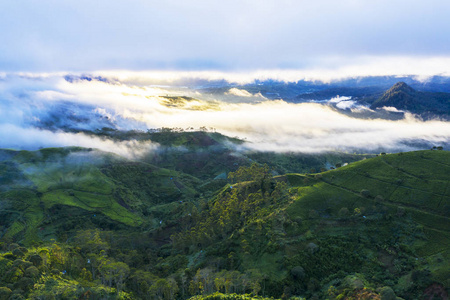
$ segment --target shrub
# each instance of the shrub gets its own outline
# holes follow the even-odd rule
[[[306,247],[307,250],[312,254],[313,254],[319,250],[319,248],[316,244],[311,242],[312,243],[309,243]]]
[[[37,254],[35,254],[30,256],[29,261],[33,263],[34,266],[38,267],[42,264],[43,260],[41,256]]]
[[[366,198],[370,196],[370,191],[366,189],[364,189],[360,191],[360,195]]]
[[[8,283],[13,283],[19,280],[23,276],[23,272],[17,267],[12,267],[5,273],[4,277],[4,281]]]
[[[20,245],[15,243],[11,243],[8,248],[9,248],[10,252],[11,251],[15,249],[20,247]]]
[[[310,219],[314,219],[319,217],[319,213],[315,210],[309,210],[308,216]]]
[[[375,201],[380,202],[380,201],[384,201],[384,197],[380,195],[378,195],[375,197]]]
[[[381,289],[380,293],[381,297],[381,300],[396,300],[397,298],[394,292],[391,287],[386,286],[382,288]]]
[[[347,276],[346,276],[342,283],[344,287],[348,288],[352,290],[356,290],[361,289],[364,287],[364,279],[356,275],[349,275]]]
[[[405,213],[405,208],[400,206],[398,207],[397,208],[397,213],[396,213],[398,217],[400,217],[404,215]]]
[[[292,275],[294,279],[303,279],[305,276],[305,271],[303,267],[299,266],[296,266],[291,269],[291,275]]]
[[[36,278],[38,277],[40,273],[38,269],[34,266],[30,266],[32,267],[28,267],[25,271],[25,276],[32,278]]]
[[[29,291],[28,290],[33,287],[34,283],[34,282],[31,278],[25,277],[24,277],[15,283],[14,284],[14,290],[21,289],[25,291]]]
[[[349,214],[349,209],[346,207],[342,207],[339,211],[338,213],[339,217],[343,218],[344,217],[348,216]]]
[[[0,287],[0,300],[5,300],[9,299],[10,296],[12,292],[11,289],[10,289],[6,287]]]

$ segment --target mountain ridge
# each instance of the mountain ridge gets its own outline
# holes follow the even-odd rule
[[[417,91],[404,82],[399,82],[395,84],[380,97],[372,103],[370,107],[374,109],[385,107],[394,107],[400,110],[405,110],[427,116],[436,115],[449,115],[450,109],[450,93],[441,93],[423,92]]]

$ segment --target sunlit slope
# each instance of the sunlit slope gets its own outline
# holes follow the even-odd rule
[[[221,189],[202,209],[193,222],[192,226],[172,237],[174,248],[192,257],[192,264],[199,268],[214,268],[216,261],[210,257],[220,257],[227,266],[255,274],[263,274],[265,287],[274,295],[282,295],[286,286],[293,295],[304,295],[309,298],[320,289],[325,294],[332,285],[340,291],[335,294],[346,294],[345,278],[356,277],[361,279],[361,285],[375,293],[377,288],[388,286],[404,299],[417,299],[433,282],[446,287],[450,287],[450,225],[448,214],[450,199],[448,192],[450,177],[450,152],[434,150],[385,155],[381,155],[322,173],[289,174],[272,178],[269,168],[254,164],[250,167],[242,167],[230,175],[230,184]]]
[[[444,281],[450,277],[450,221],[449,217],[450,207],[450,151],[418,151],[413,152],[383,155],[319,174],[310,175],[290,174],[285,177],[292,186],[297,196],[286,210],[291,219],[302,218],[302,226],[292,231],[292,235],[309,230],[317,236],[335,236],[350,235],[360,232],[374,244],[380,243],[379,248],[394,242],[397,246],[404,244],[417,256],[427,261],[435,278]],[[383,242],[383,239],[392,239],[390,243]],[[397,230],[398,225],[403,228]]]
[[[429,213],[444,218],[450,213],[450,153],[446,151],[418,151],[387,155],[382,155],[375,158],[353,163],[347,166],[315,175],[287,175],[287,179],[294,185],[306,185],[305,195],[313,193],[317,204],[329,194],[345,195],[346,204],[374,204],[379,203],[401,205],[408,209]],[[450,231],[450,224],[444,224],[440,224]],[[307,185],[308,181],[315,182],[312,186]],[[336,205],[341,205],[340,201],[335,201]],[[306,197],[301,197],[304,203]],[[319,197],[320,193],[324,196]]]
[[[38,151],[2,151],[3,157],[10,156],[0,163],[0,196],[1,202],[0,213],[5,216],[2,225],[6,228],[4,234],[5,238],[18,239],[22,238],[28,242],[47,236],[56,236],[60,234],[57,227],[63,226],[67,231],[82,227],[87,223],[92,223],[92,226],[99,227],[114,224],[122,224],[126,226],[138,226],[151,219],[146,217],[151,207],[157,205],[163,205],[189,197],[196,193],[192,186],[198,183],[195,178],[174,171],[158,168],[148,164],[130,161],[112,154],[81,148],[51,148]],[[71,224],[74,228],[66,225]]]

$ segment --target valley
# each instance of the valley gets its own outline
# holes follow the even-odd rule
[[[255,299],[270,297],[286,299],[317,298],[337,299],[370,295],[375,299],[383,299],[387,292],[409,300],[425,293],[437,293],[448,288],[450,250],[450,223],[448,218],[450,207],[450,156],[448,151],[438,149],[375,155],[335,153],[314,154],[237,153],[225,135],[205,132],[173,132],[159,133],[130,133],[121,136],[149,138],[162,144],[184,146],[183,151],[169,149],[134,160],[94,149],[75,147],[41,149],[37,151],[0,150],[1,251],[0,258],[2,292],[34,298],[41,297],[147,299]]]

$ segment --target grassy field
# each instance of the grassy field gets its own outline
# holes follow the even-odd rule
[[[448,192],[448,187],[450,180],[450,154],[445,151],[419,151],[406,153],[383,155],[370,159],[352,163],[346,166],[310,177],[299,174],[291,174],[285,177],[297,194],[296,200],[285,209],[292,220],[300,216],[304,221],[302,225],[294,234],[300,234],[307,228],[317,236],[343,235],[360,230],[377,231],[381,234],[389,234],[390,228],[380,220],[380,216],[388,214],[392,218],[400,220],[409,218],[415,225],[408,230],[414,230],[414,226],[419,226],[424,236],[411,242],[408,246],[422,259],[432,261],[438,255],[443,262],[433,266],[431,271],[436,280],[445,281],[450,277],[450,249],[449,245],[450,233],[450,198]],[[347,227],[346,222],[352,225]]]

